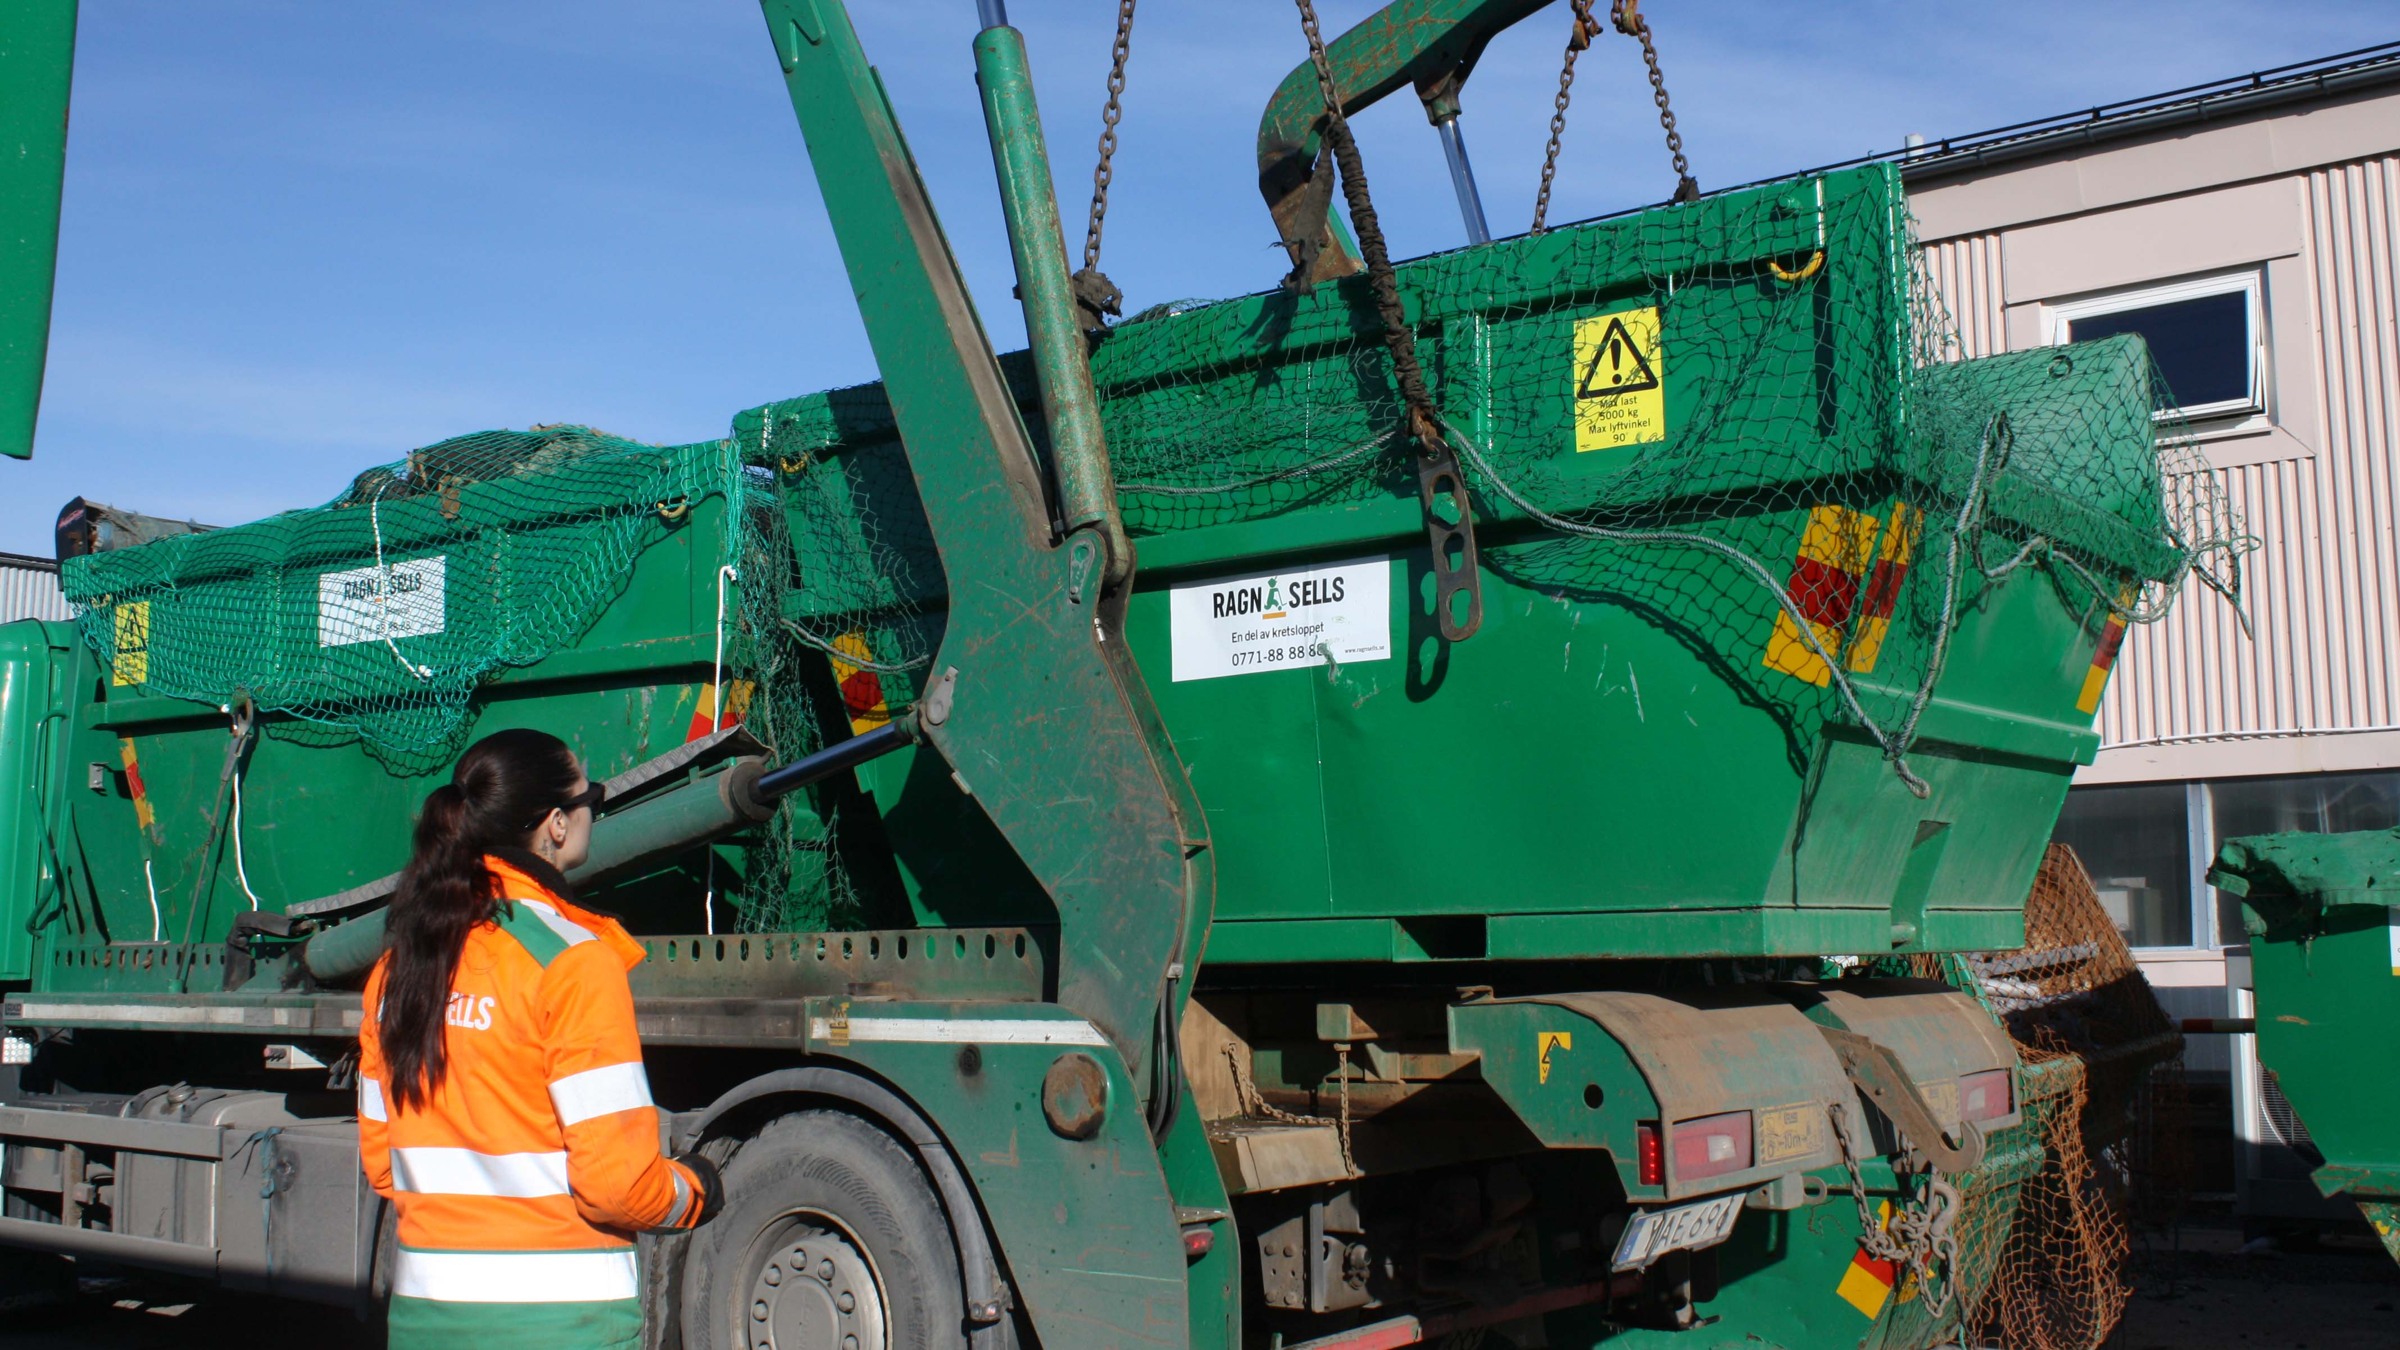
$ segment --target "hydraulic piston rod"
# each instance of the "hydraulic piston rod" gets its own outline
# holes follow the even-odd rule
[[[904,714],[885,725],[769,771],[758,758],[738,759],[720,770],[602,817],[594,825],[589,858],[567,876],[579,884],[595,884],[767,820],[781,797],[915,742],[914,714]],[[316,934],[301,948],[307,973],[319,981],[338,982],[357,977],[371,967],[383,949],[384,912],[379,910]]]

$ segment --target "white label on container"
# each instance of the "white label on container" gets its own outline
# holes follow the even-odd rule
[[[1280,669],[1389,658],[1393,655],[1390,633],[1390,558],[1379,558],[1221,579],[1170,590],[1172,680],[1178,682]]]
[[[320,578],[319,613],[319,645],[328,647],[442,633],[446,617],[446,557],[436,556],[323,574]]]

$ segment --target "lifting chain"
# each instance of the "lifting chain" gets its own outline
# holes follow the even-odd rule
[[[1093,175],[1094,191],[1090,207],[1082,267],[1071,279],[1072,290],[1087,331],[1104,327],[1107,319],[1122,316],[1122,293],[1099,268],[1104,224],[1113,174],[1113,157],[1118,145],[1118,133],[1136,0],[1120,0],[1097,162]]]
[[[1338,173],[1393,366],[1395,380],[1406,409],[1406,426],[1418,445],[1419,484],[1435,582],[1434,618],[1443,639],[1456,642],[1478,630],[1482,613],[1473,516],[1466,481],[1426,383],[1357,146],[1348,127],[1312,0],[1296,0],[1324,105],[1322,137]],[[1306,286],[1309,269],[1305,262],[1292,274],[1300,286]],[[1454,614],[1454,597],[1466,596],[1465,614]],[[1327,172],[1321,155],[1317,173]]]
[[[1678,181],[1672,200],[1679,203],[1696,200],[1699,195],[1698,186],[1690,171],[1662,75],[1648,22],[1639,12],[1639,0],[1612,0],[1611,20],[1618,31],[1640,42],[1661,123]]]
[[[1568,111],[1577,58],[1601,31],[1591,11],[1591,0],[1572,0],[1573,22],[1564,57],[1531,229],[1534,234],[1543,233]]]
[[[1361,1175],[1352,1152],[1348,1044],[1342,1044],[1337,1050],[1340,1081],[1340,1115],[1335,1119],[1286,1111],[1266,1101],[1255,1084],[1245,1060],[1243,1045],[1229,1040],[1223,1047],[1242,1110],[1247,1115],[1292,1125],[1314,1127],[1335,1125],[1340,1156],[1347,1173],[1353,1177]]]
[[[1927,1185],[1922,1204],[1912,1209],[1903,1194],[1892,1207],[1888,1223],[1880,1218],[1866,1191],[1843,1104],[1835,1103],[1828,1109],[1856,1208],[1861,1232],[1860,1247],[1868,1257],[1890,1264],[1896,1272],[1905,1272],[1926,1302],[1927,1315],[1939,1320],[1956,1294],[1954,1278],[1958,1268],[1957,1238],[1953,1230],[1962,1200],[1954,1186],[1942,1178],[1938,1168],[1927,1167]]]

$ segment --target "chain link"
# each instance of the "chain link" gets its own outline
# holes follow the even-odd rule
[[[1472,506],[1464,477],[1425,378],[1360,155],[1340,103],[1339,91],[1311,0],[1296,0],[1324,106],[1322,137],[1336,168],[1393,368],[1394,379],[1405,410],[1405,425],[1418,446],[1420,492],[1434,572],[1434,616],[1442,638],[1460,642],[1480,629],[1482,606]],[[1304,291],[1310,279],[1303,266],[1293,276]],[[1461,616],[1454,601],[1465,597],[1465,614]]]
[[[1691,175],[1659,64],[1649,24],[1639,12],[1639,0],[1612,0],[1611,19],[1618,31],[1640,42],[1653,94],[1678,181],[1674,201],[1688,201],[1698,198],[1697,184]]]
[[[1121,0],[1105,101],[1082,266],[1070,279],[1072,292],[1086,331],[1106,328],[1109,319],[1123,315],[1123,292],[1098,268],[1113,172],[1113,157],[1117,149],[1135,0]]]
[[[1136,0],[1120,0],[1118,20],[1103,116],[1103,128],[1098,145],[1098,158],[1093,177],[1094,184],[1083,256],[1083,269],[1096,272],[1100,258],[1104,221],[1109,202],[1109,190],[1113,177],[1112,159],[1118,145],[1118,132]]]
[[[1565,50],[1533,219],[1530,232],[1538,234],[1544,231],[1569,106],[1577,59],[1601,30],[1591,11],[1591,0],[1572,0],[1573,24]]]
[[[1938,1319],[1946,1312],[1956,1292],[1953,1278],[1958,1268],[1957,1239],[1952,1230],[1961,1203],[1958,1191],[1933,1168],[1926,1169],[1927,1185],[1922,1205],[1912,1209],[1903,1194],[1893,1206],[1888,1225],[1880,1219],[1867,1193],[1843,1104],[1836,1103],[1828,1110],[1858,1215],[1861,1249],[1871,1258],[1885,1262],[1912,1277],[1931,1317]]]
[[[1348,1086],[1349,1069],[1347,1044],[1337,1048],[1340,1079],[1340,1116],[1336,1119],[1291,1112],[1267,1102],[1257,1087],[1244,1060],[1243,1047],[1237,1042],[1227,1041],[1223,1048],[1244,1114],[1292,1125],[1314,1127],[1330,1125],[1336,1127],[1338,1148],[1346,1172],[1353,1177],[1361,1175],[1353,1157],[1351,1139],[1351,1117]]]

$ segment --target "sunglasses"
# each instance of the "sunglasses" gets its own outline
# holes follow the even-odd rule
[[[568,797],[552,809],[570,815],[580,809],[589,808],[596,813],[606,801],[607,793],[605,782],[590,782],[584,790]],[[549,817],[547,812],[541,817],[526,828],[536,828]]]

